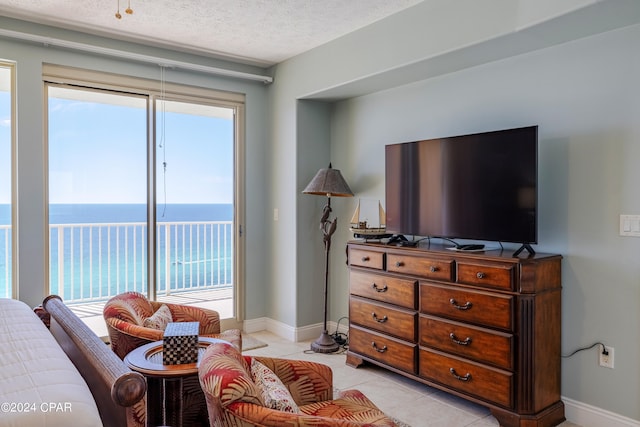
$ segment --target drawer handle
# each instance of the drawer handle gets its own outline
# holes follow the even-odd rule
[[[459,310],[467,310],[471,308],[472,307],[472,303],[468,301],[463,305],[458,305],[457,301],[453,298],[452,297],[449,301],[454,307],[455,308]]]
[[[362,262],[366,262],[370,261],[370,257],[368,256],[363,256],[361,259]]]
[[[382,318],[378,318],[378,317],[374,311],[372,314],[373,319],[377,322],[379,323],[383,323],[387,321],[388,319],[388,318],[385,314]]]
[[[395,266],[399,268],[399,267],[403,267],[405,264],[404,262],[400,261],[396,261]]]
[[[468,337],[464,340],[459,340],[453,332],[449,334],[450,339],[456,344],[465,346],[470,344],[472,340],[470,337]]]
[[[454,368],[450,368],[450,372],[455,379],[466,382],[471,380],[471,374],[469,373],[467,373],[463,376],[458,375],[455,370]]]
[[[429,269],[431,273],[434,273],[438,271],[439,270],[438,267],[434,266],[430,266],[430,268]]]
[[[375,342],[372,342],[371,344],[372,346],[377,352],[382,353],[386,352],[387,351],[387,347],[386,345],[381,348],[378,348]]]
[[[383,287],[379,288],[376,283],[373,283],[372,286],[372,288],[376,291],[380,293],[382,292],[386,292],[388,289],[387,285],[385,284]]]
[[[476,277],[479,279],[484,279],[486,276],[486,274],[482,272],[477,272]]]

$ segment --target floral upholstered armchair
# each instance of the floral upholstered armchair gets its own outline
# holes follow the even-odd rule
[[[241,334],[239,330],[233,329],[221,332],[219,315],[216,311],[192,306],[149,301],[143,294],[136,292],[125,292],[111,298],[104,306],[103,314],[107,327],[112,349],[122,360],[132,350],[144,344],[162,340],[166,325],[171,322],[199,322],[199,335],[208,337],[217,338],[230,342],[240,351],[242,347]]]
[[[209,345],[200,362],[199,373],[200,383],[205,395],[211,427],[248,427],[252,426],[277,427],[287,425],[320,427],[325,426],[395,426],[394,421],[386,416],[365,396],[357,390],[347,390],[333,400],[332,371],[328,366],[314,362],[273,358],[244,356],[232,346],[225,343],[217,343]]]
[[[162,340],[166,325],[171,322],[199,322],[199,335],[209,337],[222,339],[230,343],[236,349],[241,350],[242,344],[241,332],[235,328],[221,332],[219,315],[216,311],[192,306],[156,302],[148,300],[143,294],[136,292],[126,292],[115,296],[106,303],[103,312],[109,335],[112,350],[122,359],[132,350],[145,344]],[[183,424],[193,427],[208,426],[208,412],[203,393],[199,384],[198,377],[194,375],[183,379]],[[146,425],[146,407],[143,401],[134,408],[134,418],[141,425]]]

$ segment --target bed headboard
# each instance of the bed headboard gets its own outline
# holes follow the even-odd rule
[[[50,315],[50,330],[61,347],[74,364],[88,385],[96,402],[104,426],[128,426],[135,425],[133,414],[134,405],[139,408],[138,402],[143,401],[146,391],[146,380],[142,375],[129,369],[117,355],[67,307],[59,296],[51,295],[43,300],[43,307]]]

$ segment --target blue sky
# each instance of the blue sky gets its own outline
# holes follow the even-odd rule
[[[49,203],[146,203],[146,99],[115,95],[97,96],[88,101],[76,99],[49,98]],[[157,188],[157,203],[169,203],[233,203],[233,123],[231,119],[167,111],[164,115],[164,127],[160,116],[157,123],[164,131],[158,130],[157,155],[158,175]],[[167,165],[165,175],[162,166],[164,160]]]
[[[126,97],[124,105],[56,98],[50,99],[49,165],[50,203],[146,203],[146,99]],[[165,130],[158,133],[157,154],[158,168],[157,197],[159,203],[233,203],[233,119],[201,114],[184,114],[168,111],[164,115],[164,127],[160,116],[157,124]],[[11,155],[10,98],[8,92],[0,91],[0,204],[10,204]],[[163,159],[168,164],[163,177]],[[105,100],[113,100],[113,94]],[[160,146],[161,135],[164,143]]]

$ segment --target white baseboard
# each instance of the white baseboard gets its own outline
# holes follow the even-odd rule
[[[314,340],[319,337],[323,330],[323,325],[319,323],[319,324],[312,325],[300,328],[297,329],[296,334],[297,339],[295,340],[296,342],[303,341]],[[338,326],[336,322],[328,321],[327,324],[327,329],[329,334],[333,334]],[[349,330],[348,325],[340,325],[337,331],[342,333],[347,334]]]
[[[640,427],[640,421],[634,420],[603,409],[564,397],[562,397],[565,407],[565,416],[567,420],[582,427]]]
[[[562,399],[565,405],[565,416],[567,420],[582,427],[640,427],[640,421],[634,420],[600,408],[577,401],[563,396]],[[256,332],[266,330],[290,341],[296,342],[312,340],[318,337],[322,330],[322,324],[317,324],[298,328],[267,318],[245,320],[243,330],[248,333]],[[333,333],[337,327],[338,332],[348,334],[348,324],[341,324],[339,325],[335,322],[328,322],[327,327],[330,333]]]
[[[297,328],[289,325],[269,318],[265,317],[261,318],[246,320],[243,323],[243,331],[247,333],[252,333],[266,330],[290,341],[296,342],[312,340],[320,336],[323,329],[321,323]],[[330,333],[336,330],[337,322],[327,322],[327,327]],[[348,334],[348,325],[341,324],[338,329],[341,333]]]
[[[278,336],[294,342],[304,341],[313,339],[320,335],[322,328],[322,324],[319,324],[296,328],[284,323],[268,318],[264,317],[262,318],[246,320],[243,323],[243,331],[247,333],[252,333],[266,330]]]
[[[247,333],[253,333],[262,331],[267,330],[267,323],[269,319],[265,317],[261,317],[263,318],[258,318],[254,319],[244,320],[242,330]]]

